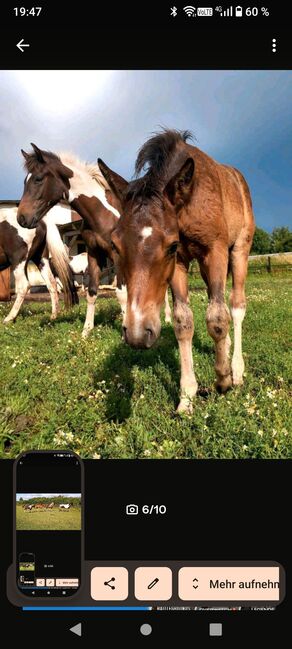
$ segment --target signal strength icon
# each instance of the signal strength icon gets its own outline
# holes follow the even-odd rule
[[[231,6],[225,10],[223,10],[223,14],[221,9],[221,14],[219,15],[226,17],[232,17],[233,15],[233,7]]]
[[[196,10],[195,7],[191,6],[185,6],[183,9],[183,10],[189,18],[190,17],[194,17],[195,15]]]

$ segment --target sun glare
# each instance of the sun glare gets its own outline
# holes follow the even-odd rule
[[[111,71],[97,71],[85,70],[81,71],[67,70],[51,70],[43,71],[28,70],[24,71],[16,71],[17,80],[21,85],[36,107],[46,113],[61,116],[81,110],[92,97],[96,96],[100,97],[105,90],[112,73]]]

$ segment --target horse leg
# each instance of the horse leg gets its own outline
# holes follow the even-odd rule
[[[12,308],[9,313],[5,318],[3,322],[6,324],[10,322],[15,320],[23,303],[25,295],[27,294],[29,283],[25,273],[25,269],[26,259],[18,264],[14,270],[15,284],[15,288],[16,298]]]
[[[53,274],[51,270],[48,258],[42,257],[38,266],[40,272],[45,282],[50,294],[52,307],[51,320],[55,320],[59,312],[59,298],[56,279]]]
[[[101,267],[99,256],[92,251],[88,251],[88,267],[89,281],[87,295],[87,307],[86,318],[83,329],[82,333],[82,337],[86,338],[94,327],[95,304],[97,297]]]
[[[187,274],[187,268],[181,264],[177,263],[170,283],[173,299],[174,310],[173,314],[175,335],[179,346],[181,368],[180,391],[180,401],[177,410],[178,413],[184,413],[191,414],[193,410],[192,400],[196,393],[198,386],[194,372],[193,366],[192,347],[192,341],[194,329],[192,312],[189,306]]]
[[[229,327],[230,317],[229,311],[225,302],[225,289],[228,265],[228,250],[225,245],[220,243],[214,245],[205,258],[203,264],[208,284],[209,303],[207,308],[206,321],[209,335],[213,338],[215,345],[215,369],[217,376],[216,387],[221,392],[225,392],[231,387],[232,383],[231,370],[229,357],[230,345]]]
[[[126,286],[125,281],[119,269],[117,269],[116,282],[116,296],[118,301],[120,305],[121,311],[123,318],[123,325],[124,323],[126,318],[127,296],[127,290]]]
[[[242,323],[244,319],[246,310],[245,283],[247,272],[249,250],[250,246],[245,237],[242,243],[236,242],[230,256],[232,276],[232,289],[230,297],[230,305],[234,328],[234,350],[232,360],[232,371],[233,385],[239,385],[243,383],[244,363],[242,352]]]
[[[168,289],[167,288],[165,295],[165,322],[167,323],[171,323],[171,309],[169,301]]]

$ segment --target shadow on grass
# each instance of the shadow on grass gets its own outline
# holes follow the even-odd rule
[[[196,331],[194,333],[192,344],[193,348],[197,350],[200,354],[204,354],[208,356],[213,356],[214,354],[214,344],[212,347],[212,342],[210,338],[210,343],[209,345],[201,341]]]
[[[179,395],[179,364],[176,355],[177,344],[172,327],[165,327],[157,344],[149,350],[136,350],[131,348],[121,340],[96,373],[94,377],[95,386],[98,387],[103,379],[110,386],[106,398],[106,418],[121,423],[130,417],[132,411],[132,397],[136,380],[134,369],[137,365],[141,371],[151,367],[154,374],[162,384],[174,405],[178,403]],[[122,386],[122,391],[117,388],[117,382]]]
[[[173,405],[173,412],[175,416],[175,409],[179,401],[180,364],[177,352],[178,347],[174,331],[172,326],[164,326],[159,340],[155,346],[148,350],[136,350],[131,348],[121,340],[94,375],[94,384],[96,388],[100,387],[101,382],[105,380],[110,389],[106,395],[106,416],[108,420],[121,423],[128,419],[132,412],[132,398],[136,381],[134,368],[138,366],[141,371],[151,367],[153,373],[163,387]],[[202,344],[196,334],[194,340],[194,346],[201,353],[212,355],[212,347]],[[212,388],[200,387],[198,394],[206,399],[212,392]],[[122,386],[122,390],[117,388],[117,382]],[[119,328],[120,323],[116,321],[116,327]]]
[[[40,322],[40,327],[44,327],[49,324],[55,327],[60,323],[64,323],[73,324],[77,322],[84,324],[87,311],[81,312],[78,307],[71,310],[61,312],[57,317],[56,320],[50,320],[50,316],[43,317]],[[120,308],[118,304],[108,304],[100,307],[95,315],[94,324],[96,326],[102,324],[116,328],[117,322],[116,322],[120,315]]]

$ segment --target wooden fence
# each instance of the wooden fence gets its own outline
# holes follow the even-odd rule
[[[249,256],[249,263],[248,272],[256,272],[267,271],[269,274],[275,271],[292,270],[292,252],[288,252],[286,253],[276,253],[265,255],[253,255]]]

